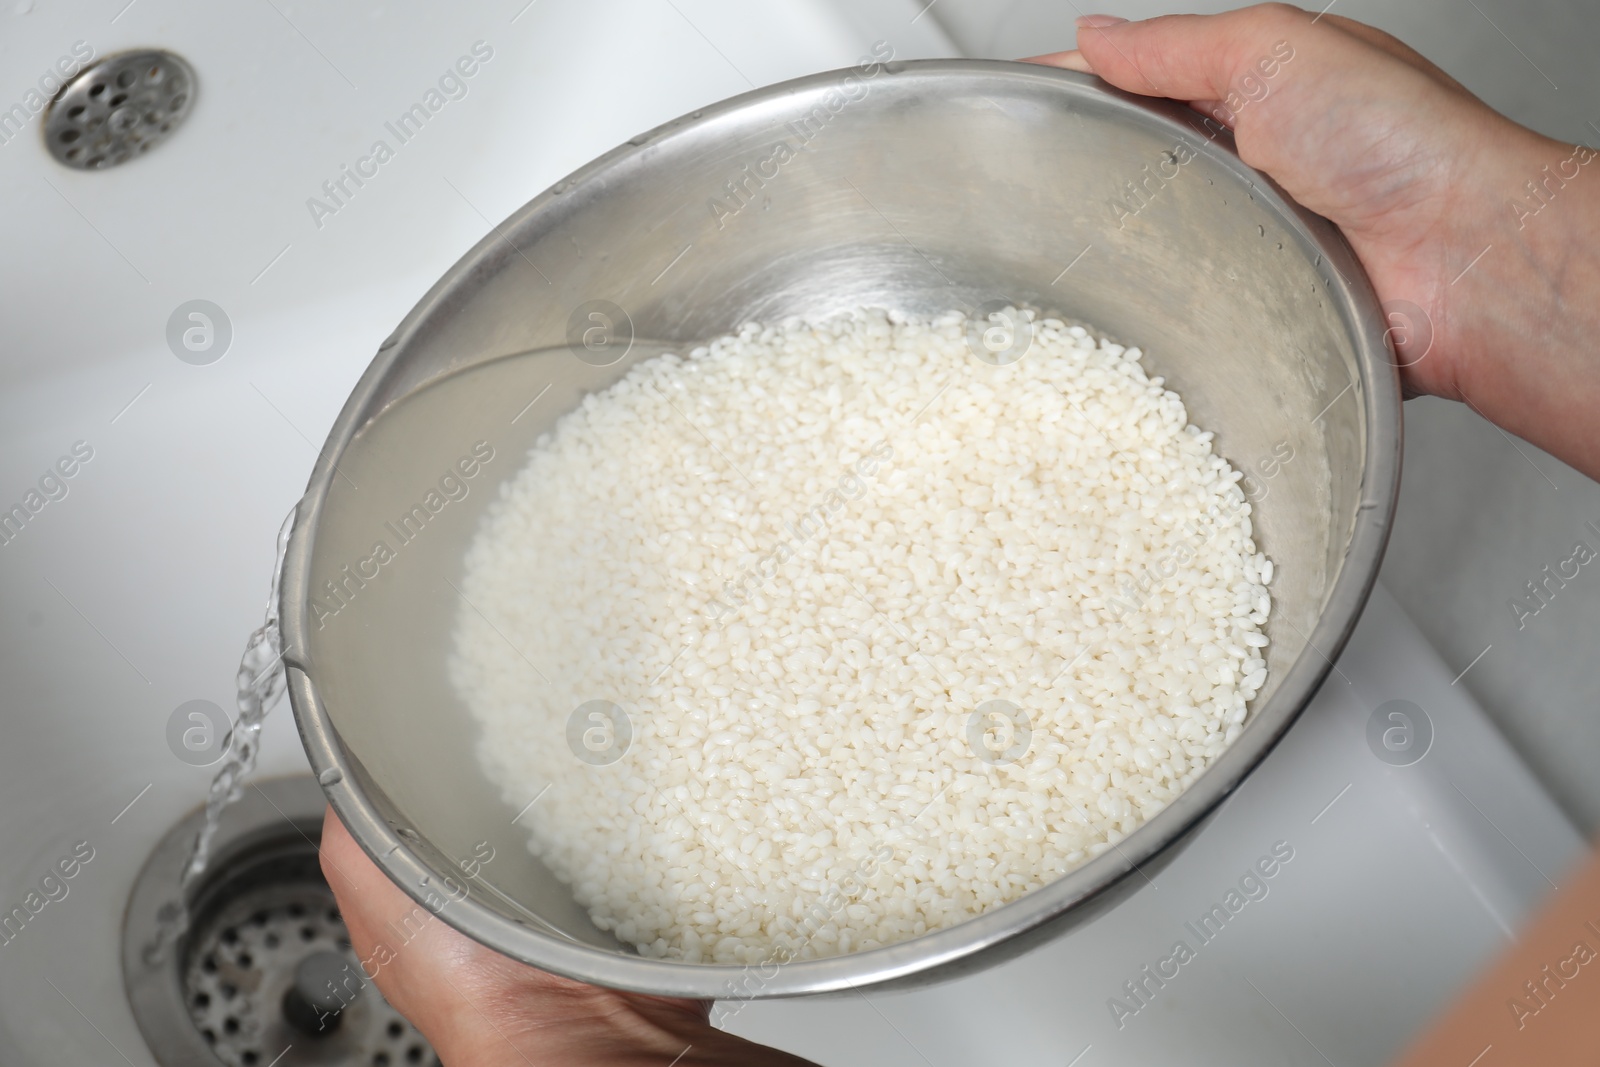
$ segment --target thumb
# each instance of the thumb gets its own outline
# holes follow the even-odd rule
[[[1281,51],[1292,36],[1303,36],[1314,18],[1305,11],[1283,4],[1266,4],[1218,15],[1169,15],[1142,21],[1107,25],[1104,16],[1090,16],[1079,20],[1078,52],[1083,62],[1074,62],[1073,52],[1044,57],[1040,61],[1077,70],[1086,65],[1096,74],[1118,88],[1138,94],[1190,101],[1226,101],[1230,95],[1241,96],[1261,73],[1261,64],[1273,65],[1275,46]]]

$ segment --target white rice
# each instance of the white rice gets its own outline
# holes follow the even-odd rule
[[[728,963],[827,956],[892,943],[975,916],[1047,883],[1120,840],[1182,791],[1236,736],[1261,685],[1271,563],[1256,551],[1240,479],[1139,355],[1054,319],[1034,320],[1031,350],[1008,367],[975,359],[961,314],[928,321],[867,309],[813,324],[752,325],[686,355],[650,359],[558,421],[491,507],[467,557],[451,678],[482,729],[481,762],[514,811],[541,797],[522,818],[536,852],[601,926],[650,957]],[[596,699],[620,705],[633,735],[624,755],[605,766],[579,759],[566,739],[574,709]],[[582,714],[591,741],[620,750],[621,735]]]

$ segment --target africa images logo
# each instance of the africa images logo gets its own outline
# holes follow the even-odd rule
[[[469,93],[469,81],[494,57],[494,49],[481,39],[473,43],[469,55],[462,55],[437,78],[436,86],[430,86],[419,100],[403,111],[392,121],[384,123],[385,130],[395,140],[392,146],[387,138],[376,139],[366,154],[356,159],[353,165],[341,165],[339,172],[321,185],[322,196],[307,197],[306,206],[316,229],[324,228],[326,218],[338,214],[369,181],[377,177],[382,166],[395,158],[398,150],[416,137],[427,123],[450,102],[464,99]]]
[[[1181,975],[1182,968],[1197,958],[1200,949],[1220,936],[1227,924],[1234,920],[1250,903],[1264,900],[1270,892],[1270,881],[1295,857],[1295,850],[1286,840],[1276,842],[1244,872],[1223,897],[1194,919],[1183,923],[1187,935],[1175,941],[1168,954],[1142,967],[1137,975],[1123,983],[1121,995],[1108,998],[1107,1007],[1119,1031],[1125,1027],[1128,1019],[1138,1014],[1151,1004],[1159,992]]]

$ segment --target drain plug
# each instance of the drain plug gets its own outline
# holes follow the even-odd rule
[[[330,1032],[342,1022],[342,1013],[348,1003],[341,985],[350,975],[348,959],[338,952],[322,951],[304,957],[296,968],[293,983],[285,993],[282,1006],[285,1020],[309,1036],[318,1037]],[[359,994],[359,986],[352,993]]]
[[[62,88],[50,105],[43,124],[47,148],[56,160],[74,169],[97,170],[115,166],[143,154],[170,137],[192,109],[197,81],[192,67],[178,55],[158,50],[141,50],[111,55],[82,71]]]
[[[439,1064],[423,1036],[381,998],[360,969],[331,890],[321,875],[316,848],[325,800],[313,777],[268,780],[252,787],[223,815],[209,872],[187,901],[193,921],[161,965],[148,965],[144,951],[155,935],[159,911],[177,899],[180,869],[200,824],[198,811],[173,827],[148,859],[131,895],[124,925],[123,972],[133,1012],[156,1060],[165,1067],[266,1067]]]

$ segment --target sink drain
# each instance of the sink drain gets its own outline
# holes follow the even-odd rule
[[[160,964],[147,963],[146,949],[155,937],[159,914],[176,906],[181,867],[200,824],[197,812],[173,827],[148,859],[131,895],[124,925],[123,972],[133,1012],[156,1060],[165,1067],[297,1067],[437,1065],[438,1061],[422,1035],[385,1002],[360,969],[331,890],[321,874],[316,851],[325,800],[312,777],[273,780],[246,787],[245,797],[222,816],[209,873],[192,891],[189,929]]]
[[[60,162],[74,169],[96,170],[116,166],[146,152],[168,138],[192,111],[196,84],[193,68],[181,57],[163,50],[140,50],[107,57],[73,77],[51,103],[43,130],[49,152]]]

